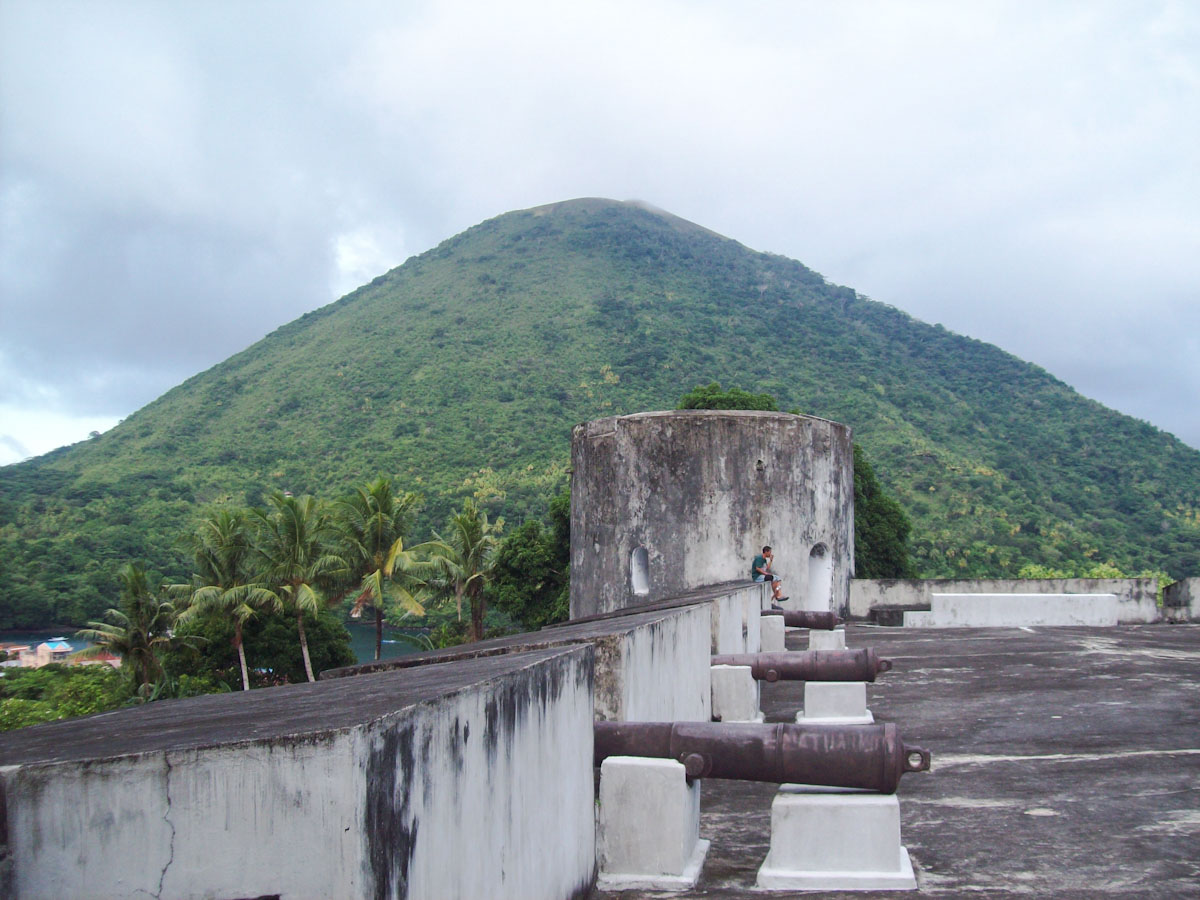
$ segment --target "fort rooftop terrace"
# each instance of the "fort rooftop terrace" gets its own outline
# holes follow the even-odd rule
[[[919,892],[767,893],[763,897],[848,898],[919,896],[1011,898],[1195,897],[1200,889],[1200,625],[1150,625],[1113,628],[893,629],[851,624],[846,635],[850,647],[872,647],[895,661],[895,669],[868,687],[869,705],[878,721],[896,721],[904,737],[933,751],[933,772],[905,777],[899,791],[903,840],[917,869]],[[773,785],[710,780],[702,786],[701,836],[712,842],[697,889],[676,894],[643,892],[593,893],[607,898],[742,898],[750,895],[757,871],[769,848]],[[762,684],[762,706],[768,721],[789,722],[802,703],[802,683]],[[789,649],[806,649],[805,631],[789,633]]]

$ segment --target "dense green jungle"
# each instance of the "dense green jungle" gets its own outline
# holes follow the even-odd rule
[[[1160,569],[1176,577],[1200,573],[1200,453],[1167,433],[1087,399],[1045,371],[988,344],[958,335],[831,283],[795,260],[753,250],[682,219],[633,203],[580,199],[499,216],[453,237],[324,308],[305,315],[163,395],[102,436],[0,470],[0,628],[83,623],[114,603],[118,567],[134,559],[167,576],[188,573],[177,537],[211,504],[258,505],[275,489],[334,497],[382,474],[425,497],[414,539],[423,537],[469,495],[512,527],[546,513],[549,500],[566,485],[571,428],[594,417],[673,407],[685,390],[714,380],[772,394],[781,406],[849,424],[885,488],[911,517],[913,561],[922,576],[1012,576],[1029,563],[1071,572],[1101,561],[1129,571]]]

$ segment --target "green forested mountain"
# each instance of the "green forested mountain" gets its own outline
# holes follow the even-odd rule
[[[143,559],[167,574],[185,571],[172,542],[206,503],[258,504],[273,489],[333,496],[381,473],[426,496],[422,529],[439,522],[468,493],[513,523],[540,512],[566,479],[571,426],[597,416],[671,407],[686,389],[715,380],[774,395],[782,407],[850,423],[881,480],[912,517],[915,562],[925,576],[1010,575],[1029,562],[1061,567],[1106,560],[1128,570],[1163,568],[1176,577],[1200,573],[1200,453],[1157,429],[1088,400],[1038,367],[835,285],[794,260],[757,252],[681,219],[634,204],[581,199],[503,215],[469,229],[341,299],[280,328],[251,347],[175,388],[98,438],[0,471],[0,626],[82,621],[112,603],[115,569],[130,559]]]

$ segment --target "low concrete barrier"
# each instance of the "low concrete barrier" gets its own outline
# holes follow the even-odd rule
[[[711,713],[711,653],[759,651],[763,586],[743,583],[708,588],[653,609],[583,621],[466,646],[325,672],[318,683],[202,697],[30,728],[6,736],[0,751],[0,817],[9,845],[0,840],[0,896],[17,898],[163,896],[186,898],[271,896],[558,897],[587,893],[595,874],[592,755],[592,720],[710,721]],[[454,864],[452,847],[470,848],[470,863]],[[553,785],[554,803],[545,803],[547,785]]]
[[[764,592],[764,585],[751,583],[744,587],[712,601],[712,654],[743,653],[759,652],[761,645],[761,614]]]
[[[1183,623],[1200,621],[1200,577],[1194,577],[1180,580],[1164,589],[1164,615],[1170,621]]]
[[[1032,626],[1113,626],[1118,625],[1118,601],[1114,594],[1021,594],[933,593],[930,612],[905,612],[904,620],[905,627],[1009,627]]]
[[[581,646],[309,684],[156,703],[143,707],[6,733],[0,756],[0,809],[4,810],[10,864],[0,878],[0,896],[16,898],[241,897],[459,897],[558,898],[586,894],[594,878],[592,648]]]
[[[589,644],[595,649],[594,709],[597,720],[655,721],[662,720],[710,721],[711,715],[710,650],[714,632],[713,611],[730,591],[720,590],[688,603],[570,622],[527,633],[322,672],[321,680],[334,679],[426,665],[581,644]],[[742,615],[731,605],[728,613],[730,623]]]
[[[595,683],[595,713],[597,719],[620,721],[711,721],[711,606],[705,604],[667,611],[630,617],[639,620],[646,616],[649,621],[629,622],[625,628],[596,643],[597,676]]]
[[[1156,578],[1103,579],[1073,578],[1060,579],[853,579],[850,586],[850,615],[855,618],[868,618],[873,607],[930,607],[932,593],[959,594],[1114,594],[1117,598],[1119,624],[1142,624],[1160,621],[1163,616],[1157,605],[1158,584]]]

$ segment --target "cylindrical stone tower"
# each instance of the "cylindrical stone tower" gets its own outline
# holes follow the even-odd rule
[[[772,545],[789,608],[839,610],[847,606],[853,566],[853,457],[849,427],[814,417],[769,412],[689,410],[645,413],[596,420],[574,428],[572,444],[570,617],[577,618],[666,599],[693,589],[733,581],[750,581],[752,559],[764,545]]]

